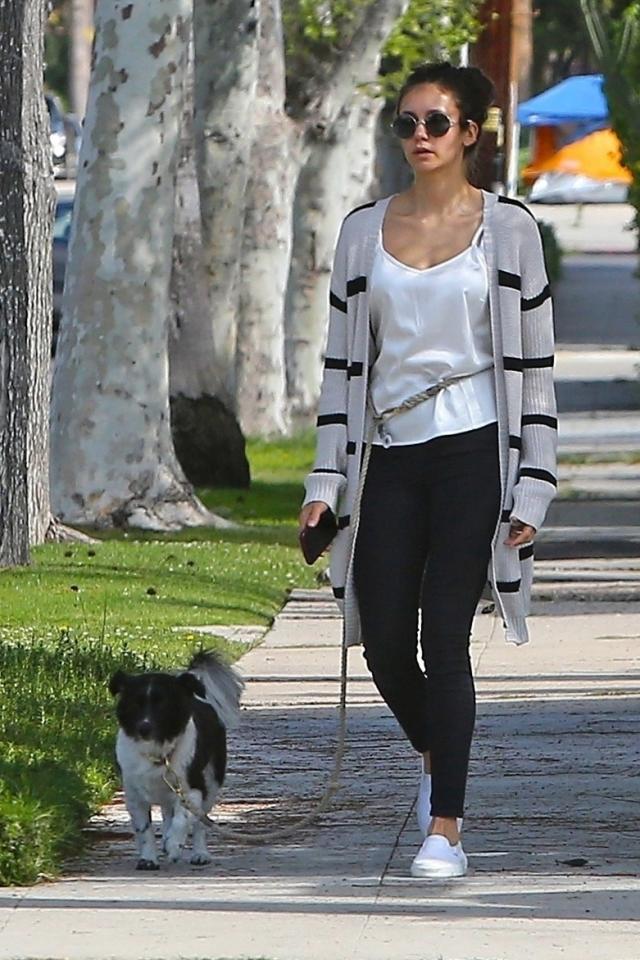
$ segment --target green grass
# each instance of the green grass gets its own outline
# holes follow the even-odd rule
[[[24,884],[58,872],[65,856],[80,846],[82,825],[93,811],[112,794],[117,779],[112,756],[116,726],[107,681],[115,669],[137,670],[181,666],[200,642],[197,633],[187,628],[204,625],[269,624],[294,586],[315,586],[317,572],[304,565],[297,549],[297,517],[302,494],[302,481],[314,455],[311,435],[270,444],[254,440],[247,445],[254,480],[249,490],[222,489],[199,491],[207,505],[245,526],[232,532],[199,529],[161,536],[147,532],[105,535],[96,545],[49,544],[34,550],[30,567],[0,571],[0,884]],[[246,648],[207,634],[206,643],[222,651],[232,661]]]

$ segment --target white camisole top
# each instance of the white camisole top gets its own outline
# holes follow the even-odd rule
[[[418,405],[393,417],[374,433],[373,443],[385,446],[421,443],[441,435],[458,433],[484,426],[497,420],[488,296],[488,271],[481,243],[483,229],[481,224],[468,247],[457,255],[439,264],[423,269],[414,268],[399,261],[384,249],[381,229],[371,277],[370,312],[372,331],[377,347],[377,355],[371,370],[369,391],[371,405],[377,414],[392,408],[444,378],[464,374],[474,374],[453,384]]]

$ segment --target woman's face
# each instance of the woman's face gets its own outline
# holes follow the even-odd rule
[[[449,91],[431,83],[424,83],[410,89],[403,98],[398,113],[410,113],[421,120],[431,111],[436,110],[446,114],[452,122],[452,126],[444,136],[436,137],[430,136],[424,124],[418,124],[414,133],[409,139],[401,140],[402,149],[409,164],[417,175],[460,164],[462,160],[464,147],[476,141],[479,132],[477,124],[472,121],[461,124],[461,115],[453,94]]]

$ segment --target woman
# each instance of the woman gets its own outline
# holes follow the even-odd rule
[[[555,493],[556,413],[552,374],[553,342],[551,302],[537,223],[522,203],[473,188],[466,174],[494,93],[492,84],[480,70],[436,63],[417,67],[401,89],[393,127],[415,176],[412,186],[403,193],[357,208],[343,220],[331,280],[329,335],[318,421],[317,454],[300,517],[301,525],[315,526],[327,507],[338,515],[338,532],[331,549],[331,576],[335,597],[343,603],[345,644],[362,643],[373,680],[423,762],[416,812],[425,840],[411,866],[412,876],[463,876],[468,865],[460,840],[470,747],[475,719],[475,692],[469,657],[469,638],[474,612],[488,578],[509,642],[527,642],[526,621],[532,573],[533,538]],[[416,658],[419,632],[424,672]]]

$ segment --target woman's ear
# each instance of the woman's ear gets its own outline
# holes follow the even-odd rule
[[[467,119],[463,136],[464,146],[470,146],[479,140],[480,130],[479,126],[474,120],[468,120]]]

